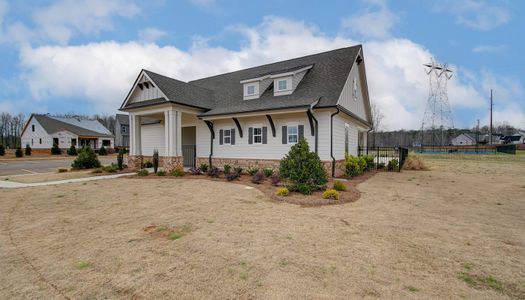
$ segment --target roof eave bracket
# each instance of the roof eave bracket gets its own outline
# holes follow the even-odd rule
[[[266,116],[269,122],[272,132],[272,135],[275,139],[276,135],[276,132],[274,123],[272,118],[271,115],[267,114],[266,115]]]
[[[237,118],[234,117],[232,118],[235,123],[239,133],[240,138],[243,138],[243,133],[242,128]]]

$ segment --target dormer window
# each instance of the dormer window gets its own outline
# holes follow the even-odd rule
[[[253,85],[248,85],[247,88],[247,94],[250,95],[254,95],[255,93],[255,86]]]
[[[243,92],[244,100],[246,100],[257,99],[259,96],[259,89],[260,87],[259,82],[255,82],[251,81],[252,82],[247,82],[243,83]]]
[[[287,81],[285,80],[279,80],[278,83],[278,91],[283,91],[287,89]]]

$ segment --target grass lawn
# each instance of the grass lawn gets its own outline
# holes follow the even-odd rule
[[[424,155],[432,170],[379,173],[358,186],[362,194],[360,199],[351,203],[307,208],[271,200],[258,190],[241,185],[215,181],[130,178],[1,191],[0,212],[0,298],[69,298],[76,299],[109,298],[135,299],[268,298],[274,299],[293,298],[331,299],[370,298],[525,299],[525,156],[513,156],[510,162],[497,156],[469,158]]]

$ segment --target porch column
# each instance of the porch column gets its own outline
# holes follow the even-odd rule
[[[176,113],[176,119],[177,123],[176,128],[176,155],[182,157],[182,112],[180,111],[175,111]]]
[[[134,169],[138,169],[142,168],[141,142],[141,119],[139,115],[130,114],[130,154],[128,160],[128,164],[129,168]]]
[[[181,112],[175,109],[171,108],[165,111],[164,110],[165,124],[165,157],[163,157],[163,162],[162,164],[164,169],[169,172],[173,171],[175,169],[182,168],[183,166],[181,146]]]
[[[167,111],[169,123],[168,124],[169,133],[166,142],[167,156],[178,156],[182,155],[178,153],[177,148],[177,138],[180,134],[180,130],[177,125],[178,125],[177,118],[177,111],[173,109],[171,109]]]
[[[171,145],[170,141],[172,129],[171,126],[170,114],[170,110],[166,110],[164,113],[164,121],[165,129],[164,127],[165,135],[164,139],[165,143],[165,151],[164,156],[171,156]]]

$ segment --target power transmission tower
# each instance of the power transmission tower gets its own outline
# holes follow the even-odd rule
[[[448,98],[447,87],[447,83],[452,77],[452,71],[448,68],[447,64],[439,64],[432,60],[431,63],[424,64],[426,74],[429,76],[429,94],[422,122],[421,131],[421,145],[444,146],[449,139],[449,130],[454,128],[453,120]]]

